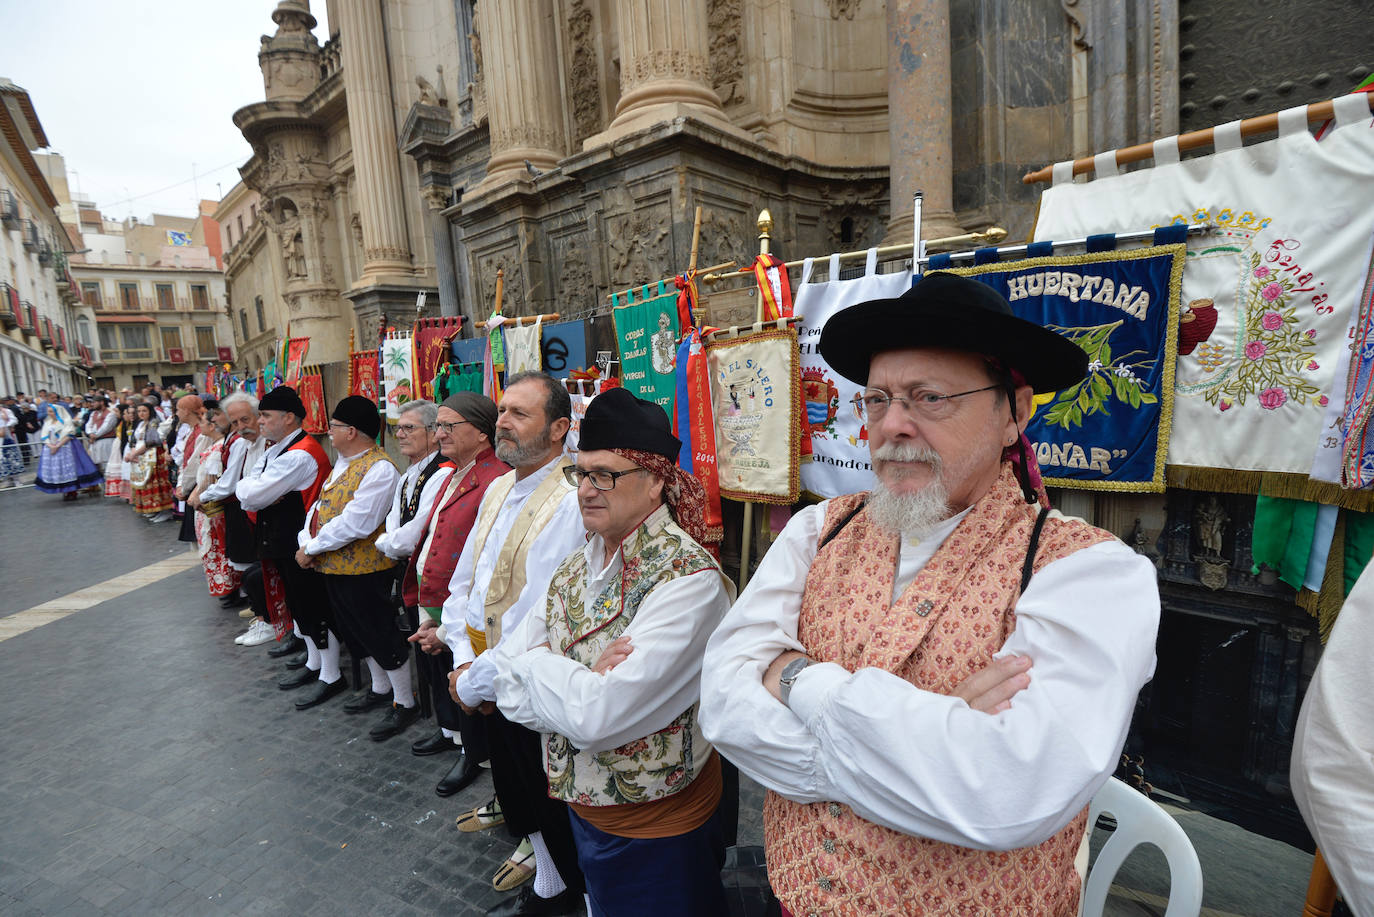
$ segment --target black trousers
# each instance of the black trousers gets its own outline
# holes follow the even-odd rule
[[[416,669],[421,691],[428,691],[431,698],[437,724],[442,727],[459,732],[466,756],[476,765],[490,759],[489,743],[483,715],[467,715],[453,699],[449,691],[449,673],[453,670],[453,654],[446,648],[436,655],[428,654],[416,645]],[[407,610],[415,626],[415,615],[418,609],[412,607]]]
[[[337,631],[355,659],[371,657],[387,671],[402,667],[409,654],[409,645],[406,641],[406,634],[399,629],[397,611],[392,598],[392,586],[397,576],[392,568],[370,573],[354,575],[327,574],[322,576],[324,587]]]
[[[567,805],[562,801],[549,798],[547,778],[543,768],[539,734],[506,719],[499,711],[482,717],[490,744],[491,768],[494,787],[510,835],[515,839],[539,831],[560,874],[569,888],[580,894],[585,891],[585,881],[579,865]]]
[[[269,616],[267,608],[265,589],[261,564],[254,562],[242,574],[241,580],[242,588],[249,599],[251,610],[259,617],[268,620]]]
[[[302,634],[314,641],[317,647],[322,649],[327,646],[327,632],[333,624],[325,591],[324,576],[316,571],[302,568],[296,563],[294,556],[269,558],[282,578],[287,606],[297,627]]]

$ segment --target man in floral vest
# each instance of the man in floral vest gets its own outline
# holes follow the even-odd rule
[[[872,492],[831,499],[794,515],[707,646],[702,685],[701,719],[707,739],[769,791],[764,810],[768,877],[786,912],[796,915],[921,914],[1076,915],[1088,803],[1118,763],[1138,691],[1153,673],[1159,602],[1153,567],[1109,533],[1050,511],[1024,431],[1036,393],[1064,390],[1086,377],[1086,354],[1058,334],[1014,316],[1008,303],[987,285],[953,275],[932,272],[899,298],[862,303],[837,313],[823,329],[818,348],[834,372],[864,387],[856,401],[867,425],[875,478]]]
[[[542,754],[550,795],[567,803],[592,914],[599,917],[723,915],[729,912],[720,879],[725,843],[721,814],[722,782],[720,757],[703,737],[697,719],[700,665],[706,642],[734,598],[734,588],[701,542],[705,539],[704,494],[699,481],[675,465],[681,446],[662,407],[614,388],[592,399],[582,423],[577,462],[566,474],[576,485],[588,543],[558,566],[541,612],[529,615],[514,646],[535,646],[524,653],[495,651],[497,701],[505,717],[544,734]]]

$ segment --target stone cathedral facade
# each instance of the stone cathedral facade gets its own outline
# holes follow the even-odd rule
[[[351,329],[370,347],[381,324],[409,327],[419,291],[429,294],[426,313],[486,317],[502,270],[505,314],[559,313],[569,319],[605,311],[607,294],[677,273],[687,267],[695,208],[703,209],[699,264],[750,263],[757,249],[755,217],[765,207],[773,215],[772,250],[788,260],[911,240],[912,193],[924,192],[925,239],[1001,225],[1015,242],[1027,237],[1041,188],[1022,184],[1021,175],[1047,164],[1328,97],[1352,87],[1374,63],[1357,41],[1358,0],[1336,0],[1309,16],[1310,0],[1275,0],[1262,22],[1239,0],[377,0],[324,0],[330,38],[321,46],[308,0],[280,0],[258,53],[265,94],[233,115],[255,152],[217,217],[230,233],[226,274],[242,369],[257,370],[284,329],[312,337],[310,363],[343,361]],[[1143,694],[1131,741],[1156,784],[1228,805],[1231,818],[1289,839],[1302,834],[1285,783],[1295,710],[1319,651],[1314,625],[1286,588],[1248,574],[1254,497],[1173,492],[1151,496],[1063,494],[1063,509],[1102,524],[1159,562],[1165,609],[1158,676]],[[1197,514],[1214,509],[1224,503],[1224,551],[1233,556],[1226,583],[1206,583],[1195,563]]]

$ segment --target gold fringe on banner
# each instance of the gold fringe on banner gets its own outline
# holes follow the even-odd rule
[[[1362,512],[1374,511],[1374,490],[1347,490],[1336,484],[1314,480],[1306,475],[1187,466],[1167,465],[1165,471],[1166,486],[1191,490],[1267,496],[1316,502]]]

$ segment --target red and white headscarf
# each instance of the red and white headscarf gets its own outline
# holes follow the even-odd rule
[[[696,477],[683,471],[674,461],[658,453],[624,448],[613,448],[608,451],[625,458],[655,475],[664,482],[664,498],[676,523],[699,544],[706,545],[708,537],[705,512],[706,495],[703,487]]]

